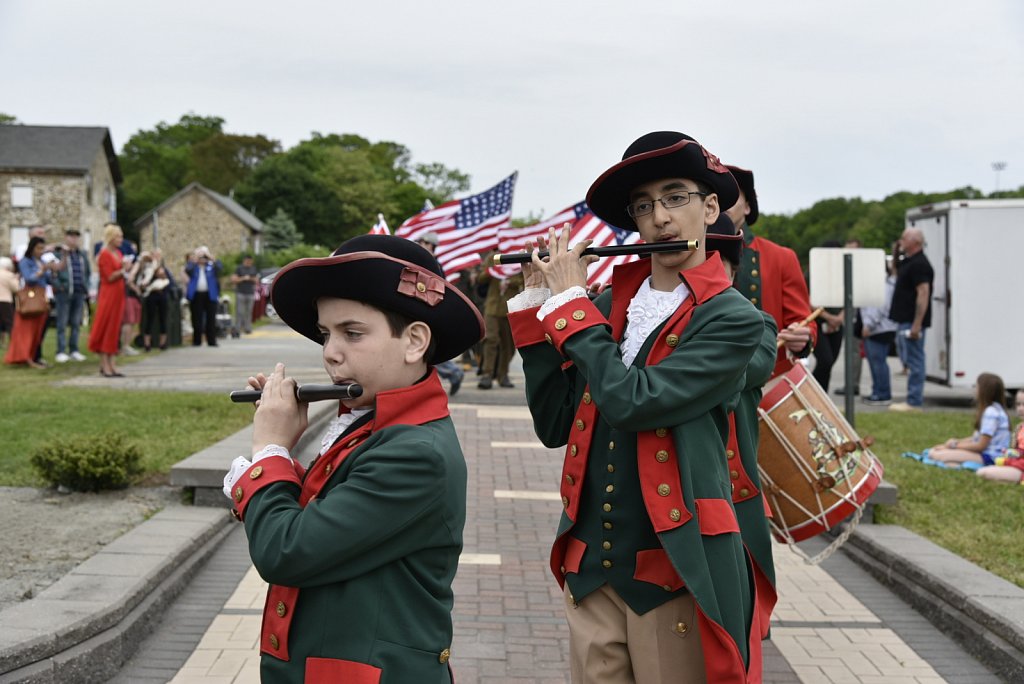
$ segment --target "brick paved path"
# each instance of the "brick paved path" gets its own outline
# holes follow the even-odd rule
[[[451,655],[459,684],[567,683],[567,637],[561,599],[545,562],[561,506],[555,488],[560,472],[561,454],[537,444],[525,407],[454,404],[452,410],[469,463],[468,521],[465,536],[465,552],[456,581],[455,636]],[[765,681],[772,684],[791,682],[852,682],[888,684],[939,682],[983,683],[1000,681],[839,552],[819,567],[808,566],[785,548],[776,547],[780,601],[773,620],[772,639],[765,644]],[[258,681],[257,642],[264,586],[249,563],[240,527],[224,544],[114,682],[138,684],[172,681],[176,684],[229,684]],[[810,541],[809,553],[823,544]]]

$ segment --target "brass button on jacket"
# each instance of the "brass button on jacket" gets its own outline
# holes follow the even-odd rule
[[[276,650],[278,649],[280,645],[278,637],[274,634],[269,635],[269,642],[272,648]]]
[[[449,661],[451,654],[450,649],[446,648],[447,649],[442,650],[438,657],[439,663],[445,664]]]
[[[679,342],[679,336],[675,334],[670,334],[666,336],[665,341],[668,346],[673,348],[677,346]]]
[[[658,486],[657,491],[660,496],[665,497],[671,493],[671,489],[669,485],[665,483],[663,483]]]
[[[256,480],[262,475],[263,471],[263,466],[257,465],[251,470],[249,475],[251,479]]]
[[[554,325],[555,329],[560,331],[566,328],[567,324],[567,320],[564,318],[560,318],[556,320]]]
[[[580,310],[577,310],[572,313],[572,317],[575,321],[579,321],[584,320],[586,315],[584,311]]]
[[[602,566],[607,569],[607,568],[611,568],[613,565],[612,561],[607,559],[602,561]]]
[[[278,616],[282,618],[287,614],[287,607],[283,601],[279,601],[276,606],[275,611]]]
[[[667,450],[660,450],[656,452],[655,457],[657,461],[662,463],[667,462],[668,458],[669,458],[669,454]]]
[[[233,495],[236,502],[241,502],[244,496],[244,492],[241,486],[238,486],[234,491]]]
[[[668,434],[668,430],[665,428],[657,428],[655,431],[656,436],[660,438],[664,438]]]
[[[672,522],[678,522],[681,518],[681,513],[679,509],[671,509],[669,513],[669,517]]]
[[[575,424],[576,428],[580,431],[583,431],[586,427],[584,422],[582,419],[578,419]]]

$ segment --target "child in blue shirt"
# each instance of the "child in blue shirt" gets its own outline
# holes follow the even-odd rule
[[[951,438],[944,443],[932,447],[929,454],[933,459],[947,464],[978,463],[988,466],[994,464],[996,458],[1002,456],[1004,451],[1009,447],[1011,438],[1009,417],[1005,409],[1005,401],[1006,393],[1003,381],[999,376],[989,373],[983,373],[978,376],[976,383],[976,393],[977,409],[974,434],[967,438]]]

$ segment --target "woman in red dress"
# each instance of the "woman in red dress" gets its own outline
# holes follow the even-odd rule
[[[115,367],[115,357],[118,352],[124,307],[125,291],[124,283],[125,271],[119,247],[123,239],[122,229],[115,224],[107,224],[104,230],[104,246],[97,258],[100,285],[98,295],[96,311],[88,343],[89,350],[100,355],[100,374],[106,377],[124,377]]]
[[[49,313],[31,317],[23,317],[20,312],[15,312],[14,325],[11,335],[11,340],[3,362],[10,365],[19,364],[26,364],[31,367],[39,369],[47,367],[35,361],[34,356],[43,334]],[[49,273],[43,265],[41,259],[45,246],[45,240],[40,237],[33,237],[28,244],[25,255],[19,263],[19,272],[26,285],[46,285],[49,281]]]

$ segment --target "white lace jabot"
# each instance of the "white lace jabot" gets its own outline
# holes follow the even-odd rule
[[[647,338],[657,327],[674,313],[690,293],[685,283],[680,283],[671,293],[652,289],[649,277],[642,284],[627,308],[627,325],[620,348],[624,365],[631,366]]]
[[[372,409],[353,409],[351,412],[339,415],[331,420],[322,438],[321,445],[320,456],[327,452],[341,434],[358,419],[366,415]]]

